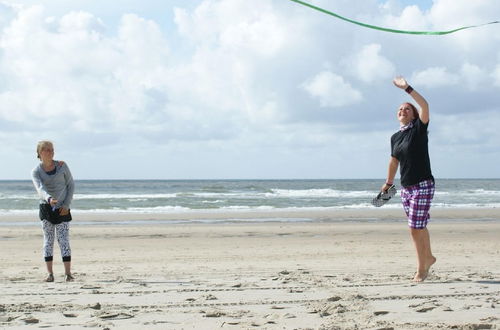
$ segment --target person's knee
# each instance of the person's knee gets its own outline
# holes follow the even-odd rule
[[[425,230],[425,228],[410,228],[410,233],[412,237],[417,238],[422,236]]]

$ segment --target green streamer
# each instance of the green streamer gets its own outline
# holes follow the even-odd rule
[[[452,30],[444,31],[410,31],[393,29],[376,26],[360,22],[346,18],[334,13],[321,8],[299,0],[289,0],[324,13],[335,17],[348,22],[368,28],[387,32],[404,34],[423,35],[444,35],[467,29],[488,25],[493,24],[500,23],[500,21],[494,21],[478,25],[467,26],[458,28]]]

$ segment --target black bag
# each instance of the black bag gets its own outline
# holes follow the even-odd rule
[[[68,222],[72,220],[72,217],[70,211],[67,215],[61,216],[59,213],[60,209],[57,209],[53,210],[51,205],[49,204],[40,204],[39,213],[40,220],[47,220],[53,224],[59,224],[63,222]]]

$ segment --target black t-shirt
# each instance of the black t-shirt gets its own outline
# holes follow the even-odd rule
[[[400,164],[401,186],[406,187],[417,184],[422,181],[430,179],[434,179],[432,175],[428,150],[428,123],[424,124],[420,119],[413,120],[413,126],[403,131],[399,131],[391,136],[391,156],[396,158]]]

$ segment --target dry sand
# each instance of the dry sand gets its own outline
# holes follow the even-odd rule
[[[500,329],[500,225],[498,210],[489,210],[483,218],[497,219],[489,221],[439,221],[439,214],[429,226],[434,253],[438,260],[426,282],[419,284],[412,283],[415,267],[414,251],[405,222],[351,222],[343,223],[326,221],[336,216],[304,216],[325,221],[286,223],[151,224],[123,225],[102,224],[80,225],[75,218],[71,229],[75,282],[65,283],[57,243],[54,257],[55,283],[44,283],[45,271],[41,255],[42,234],[38,226],[0,226],[0,328],[17,329],[45,328],[86,329],[390,329]],[[455,214],[444,210],[441,218],[471,219],[475,215],[466,211]],[[116,214],[100,218],[103,222],[135,217]],[[148,215],[140,219],[164,219],[162,215]],[[350,216],[364,218],[360,212],[351,211]],[[87,220],[99,221],[95,216],[81,216]]]

